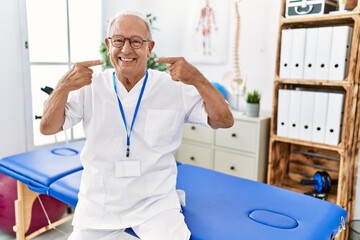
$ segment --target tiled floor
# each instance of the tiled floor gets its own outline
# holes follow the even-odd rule
[[[67,240],[68,237],[72,230],[71,222],[70,221],[63,224],[55,229],[49,231],[42,234],[35,238],[32,239],[34,240]],[[13,236],[3,233],[0,230],[0,240],[16,240],[15,236]],[[123,234],[125,235],[118,240],[139,240],[136,238],[132,237],[132,236],[125,233]]]

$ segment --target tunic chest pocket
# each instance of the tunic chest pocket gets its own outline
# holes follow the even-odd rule
[[[167,110],[147,110],[145,130],[145,139],[150,146],[163,146],[169,144],[174,138],[178,131],[179,125],[179,112],[175,111]]]

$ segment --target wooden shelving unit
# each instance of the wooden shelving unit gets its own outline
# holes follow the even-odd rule
[[[360,13],[356,11],[344,14],[329,14],[313,17],[306,16],[306,17],[284,18],[285,14],[286,0],[282,0],[279,29],[278,35],[276,68],[273,91],[273,104],[270,133],[269,152],[268,170],[267,183],[301,193],[304,193],[313,190],[313,186],[300,185],[300,181],[305,178],[311,178],[316,171],[327,171],[332,179],[338,179],[338,184],[333,186],[326,200],[332,202],[341,206],[348,211],[348,221],[352,220],[354,212],[358,153],[360,145],[360,93],[359,89],[360,81],[360,50],[359,46],[360,32]],[[344,25],[353,27],[353,31],[349,62],[348,76],[342,81],[327,81],[292,79],[283,79],[279,77],[280,65],[281,34],[282,29],[295,28],[304,28],[334,26],[339,26]],[[345,93],[344,111],[342,125],[341,142],[336,146],[304,141],[277,136],[277,123],[278,89],[294,89],[299,87],[304,88],[326,90],[335,90]],[[336,237],[343,240],[348,239],[348,231],[344,231]]]

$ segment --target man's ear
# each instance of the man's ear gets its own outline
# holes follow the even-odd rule
[[[148,41],[148,57],[147,55],[148,58],[151,57],[151,53],[155,45],[155,42],[154,41],[150,41],[149,43]]]
[[[107,55],[109,55],[110,44],[111,44],[110,40],[107,38],[105,38],[104,41],[107,48]]]
[[[110,43],[110,39],[106,38],[104,40],[106,46],[108,50],[108,52],[109,52],[111,41]]]

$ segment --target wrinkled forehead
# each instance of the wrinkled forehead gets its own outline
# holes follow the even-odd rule
[[[149,33],[148,30],[146,23],[140,18],[136,16],[130,15],[123,15],[115,19],[109,29],[109,36],[116,35],[122,35],[126,37],[135,36],[135,35],[140,36],[144,38],[148,38]]]

